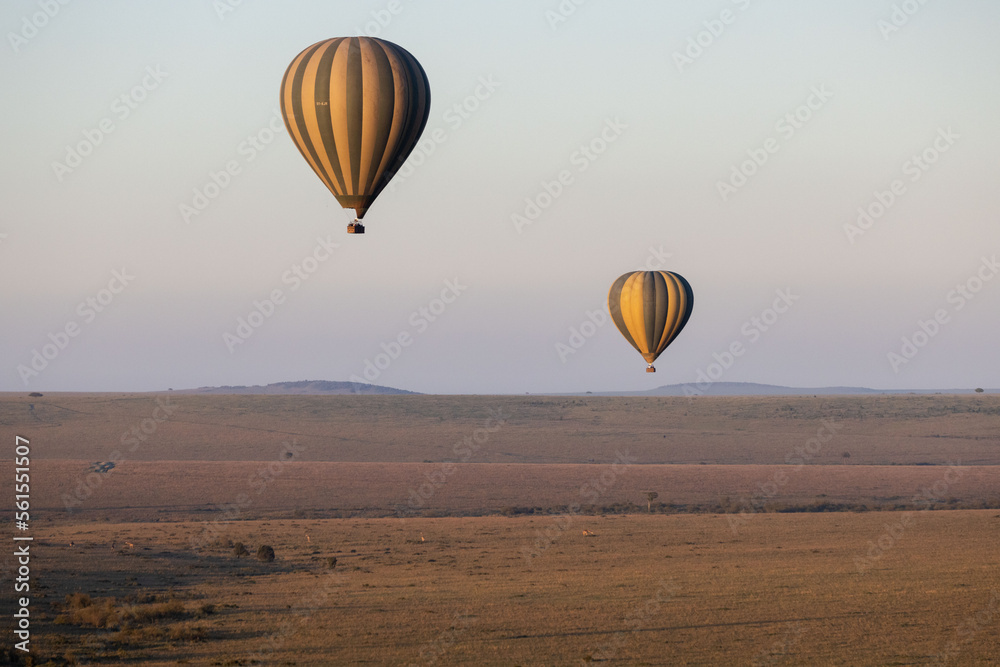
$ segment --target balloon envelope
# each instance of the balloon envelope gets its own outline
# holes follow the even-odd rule
[[[622,275],[613,284],[609,292],[608,305],[612,319],[624,337],[643,357],[651,367],[653,362],[683,329],[691,314],[694,301],[692,289],[687,281],[679,274],[663,271],[637,271]]]
[[[355,209],[358,219],[363,218],[369,207],[410,154],[427,122],[430,104],[430,89],[425,72],[415,58],[403,48],[384,40],[368,37],[342,37],[319,42],[302,51],[287,68],[281,85],[280,105],[288,133],[305,159],[342,206]]]

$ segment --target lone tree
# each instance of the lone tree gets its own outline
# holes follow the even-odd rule
[[[651,505],[652,501],[658,499],[658,493],[654,491],[649,491],[645,493],[647,500],[647,511],[651,513]]]
[[[261,545],[258,550],[256,556],[258,560],[265,562],[270,562],[274,561],[275,557],[274,551],[272,547],[268,545]]]

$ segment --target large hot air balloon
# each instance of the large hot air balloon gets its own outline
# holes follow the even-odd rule
[[[637,271],[622,275],[613,284],[608,295],[608,305],[612,319],[626,340],[639,351],[648,364],[646,372],[655,372],[653,362],[676,337],[687,323],[693,308],[693,292],[688,282],[680,274],[664,271]]]
[[[430,90],[425,72],[415,58],[403,48],[384,40],[368,37],[342,37],[319,42],[302,51],[289,65],[282,81],[280,104],[288,132],[305,159],[342,206],[355,209],[357,219],[348,228],[348,233],[365,233],[361,220],[372,203],[402,165],[416,144],[427,121],[430,104]]]

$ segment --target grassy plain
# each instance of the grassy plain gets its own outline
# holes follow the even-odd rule
[[[456,448],[481,429],[498,425],[467,462],[498,463],[609,463],[624,448],[642,464],[785,464],[787,455],[816,435],[825,419],[841,427],[810,464],[840,464],[845,450],[852,465],[945,464],[950,458],[966,465],[1000,465],[1000,395],[924,395],[650,398],[465,396],[208,396],[163,393],[159,394],[48,394],[40,398],[0,393],[0,426],[30,430],[39,440],[38,458],[106,460],[118,449],[130,460],[265,461],[279,456],[283,442],[294,440],[304,448],[299,461],[410,462],[457,460]],[[134,450],[127,436],[137,428],[144,437]]]
[[[1000,580],[997,568],[1000,520],[996,510],[917,513],[870,568],[859,570],[858,563],[902,513],[757,514],[735,534],[721,515],[528,517],[235,521],[217,544],[193,553],[188,543],[203,530],[198,523],[48,524],[40,529],[36,639],[43,656],[82,663],[248,665],[255,659],[286,665],[431,664],[561,665],[576,664],[721,665],[854,665],[993,664],[1000,646],[996,631],[1000,613]],[[137,626],[133,632],[53,621],[65,613],[64,596],[80,591],[125,607],[139,595],[182,602],[186,616]],[[279,556],[272,564],[233,558],[226,540],[272,545]],[[334,570],[325,565],[330,555],[339,559]]]
[[[368,396],[12,395],[0,395],[0,427],[32,440],[33,644],[40,664],[251,665],[422,664],[881,665],[994,664],[1000,652],[1000,515],[996,509],[943,509],[997,506],[1000,489],[1000,400],[993,396],[663,398]],[[275,562],[260,562],[251,556],[261,544],[274,546]],[[251,557],[235,558],[234,542],[245,542]],[[93,472],[96,462],[116,462],[107,473]],[[1,566],[13,574],[15,561],[6,553]],[[844,507],[898,511],[828,511]]]

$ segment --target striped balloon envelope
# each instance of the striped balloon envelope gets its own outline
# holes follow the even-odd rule
[[[307,162],[344,208],[353,208],[359,221],[414,148],[427,122],[430,104],[430,89],[424,69],[408,51],[388,41],[369,37],[341,37],[318,42],[302,51],[287,68],[281,85],[280,105],[288,133]],[[352,224],[348,231],[364,232],[359,222],[357,231]]]
[[[646,372],[655,372],[653,362],[676,337],[685,326],[692,312],[694,301],[692,289],[687,281],[678,274],[665,271],[637,271],[622,275],[613,284],[609,292],[608,301],[610,315],[616,326],[629,343],[641,354],[648,364]]]

